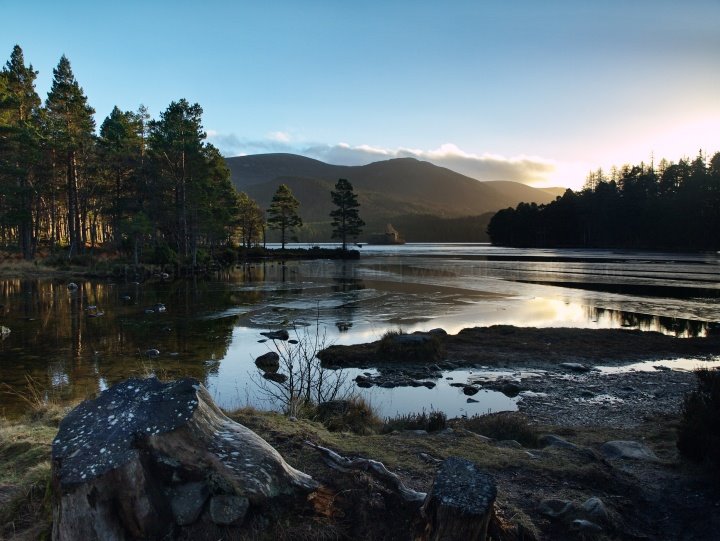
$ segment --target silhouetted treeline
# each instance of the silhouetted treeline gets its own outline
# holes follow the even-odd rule
[[[393,218],[393,224],[402,235],[407,242],[488,242],[486,231],[487,225],[492,215],[490,212],[482,215],[456,218],[446,218],[430,215],[405,215]]]
[[[490,221],[487,231],[493,244],[523,247],[570,247],[663,249],[682,250],[720,250],[720,151],[707,161],[701,152],[694,160],[682,159],[675,163],[664,160],[656,167],[643,164],[612,169],[607,177],[601,169],[589,175],[584,189],[577,193],[567,190],[563,196],[546,205],[521,203],[514,209],[510,208],[497,212]]]

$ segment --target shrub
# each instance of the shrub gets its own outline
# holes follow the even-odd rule
[[[538,444],[538,434],[530,424],[525,416],[516,412],[501,412],[482,415],[476,415],[458,422],[465,428],[480,435],[500,440],[514,440],[526,447],[536,447]]]
[[[720,469],[720,370],[701,369],[695,371],[698,387],[685,395],[681,411],[682,417],[678,433],[677,447],[681,454],[688,459],[698,462],[705,462]]]
[[[421,413],[410,413],[386,419],[383,429],[384,434],[397,430],[424,430],[428,432],[435,432],[446,428],[447,424],[447,418],[445,412],[432,410],[427,414],[424,409]]]
[[[324,424],[328,430],[335,431],[350,431],[359,434],[365,435],[375,433],[382,425],[382,423],[369,403],[360,397],[351,397],[353,398],[342,400],[333,400],[321,403],[316,408],[316,413],[315,418]]]
[[[420,333],[406,334],[401,331],[388,331],[383,336],[379,342],[376,353],[383,360],[404,362],[409,361],[435,361],[439,360],[443,354],[443,347],[442,343],[438,337],[430,334]]]

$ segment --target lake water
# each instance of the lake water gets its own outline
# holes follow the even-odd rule
[[[250,263],[207,279],[118,283],[106,281],[78,281],[78,291],[68,291],[67,280],[0,280],[0,324],[12,330],[0,344],[0,378],[6,390],[0,397],[0,413],[15,415],[26,406],[12,391],[25,392],[29,377],[39,392],[66,400],[87,397],[126,377],[156,374],[166,377],[193,376],[204,382],[220,405],[227,408],[249,404],[268,408],[277,407],[256,385],[260,379],[253,359],[267,351],[273,342],[262,342],[261,332],[294,325],[300,337],[317,326],[326,337],[326,343],[350,344],[375,340],[388,330],[416,331],[441,327],[453,334],[466,327],[499,324],[542,327],[631,328],[657,331],[681,337],[705,336],[709,324],[720,321],[720,260],[717,253],[689,254],[596,250],[532,250],[500,248],[479,244],[409,244],[401,246],[364,246],[359,261],[324,260]],[[481,369],[448,374],[434,387],[359,390],[384,415],[436,409],[453,416],[516,408],[516,400],[486,390],[473,397],[478,403],[467,404],[467,397],[449,383],[471,379]],[[158,357],[149,357],[145,352],[159,350]],[[166,311],[152,309],[161,302]],[[348,371],[350,379],[362,371]]]

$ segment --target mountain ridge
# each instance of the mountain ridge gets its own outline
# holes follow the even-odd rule
[[[349,179],[358,197],[361,216],[366,223],[364,239],[373,232],[384,230],[385,224],[401,217],[409,230],[401,232],[408,241],[423,241],[422,216],[450,220],[487,215],[522,202],[549,203],[561,194],[561,190],[535,188],[513,181],[480,181],[440,166],[411,157],[395,158],[357,166],[336,165],[289,153],[272,153],[226,158],[235,187],[256,199],[262,208],[267,208],[277,187],[282,183],[287,184],[301,203],[299,213],[307,225],[301,233],[301,240],[314,241],[329,240],[331,228],[329,214],[333,207],[330,198],[330,192],[339,178]],[[483,225],[482,235],[475,231],[471,236],[475,239],[485,240]],[[466,238],[453,238],[446,241],[462,241]],[[408,217],[416,216],[415,223]]]

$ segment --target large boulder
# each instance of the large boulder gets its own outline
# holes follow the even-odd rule
[[[227,418],[215,405],[206,389],[193,378],[164,384],[154,378],[127,380],[101,393],[96,399],[83,402],[63,420],[52,446],[53,512],[53,540],[81,540],[158,539],[177,529],[204,519],[223,525],[241,523],[248,506],[259,506],[278,495],[309,491],[318,486],[309,476],[289,466],[277,451],[251,430]]]

